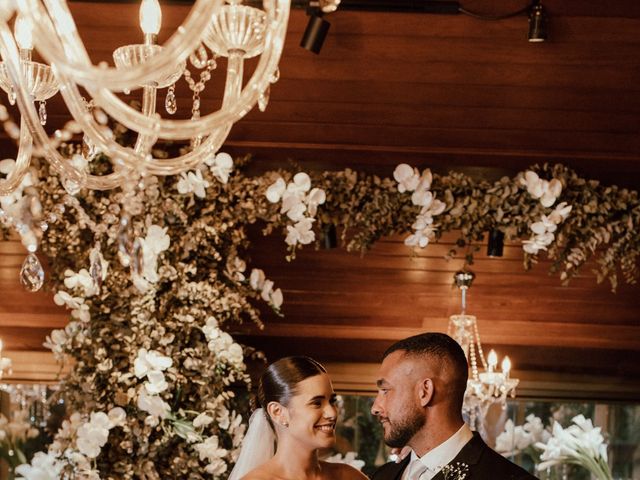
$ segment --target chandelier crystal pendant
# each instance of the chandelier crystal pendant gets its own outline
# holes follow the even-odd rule
[[[469,364],[470,372],[463,407],[463,413],[468,419],[471,428],[484,434],[484,420],[491,405],[499,404],[505,409],[507,397],[515,398],[516,390],[519,380],[510,376],[511,364],[509,357],[505,356],[501,364],[501,371],[497,370],[498,357],[495,351],[491,350],[485,360],[476,317],[466,313],[466,294],[475,277],[475,273],[468,271],[459,271],[454,274],[454,281],[461,292],[462,308],[460,315],[451,315],[448,326],[448,334],[460,344],[464,351]]]
[[[290,6],[288,0],[264,0],[263,9],[242,5],[240,0],[197,0],[183,23],[163,46],[155,44],[161,21],[161,10],[157,0],[142,0],[140,19],[145,43],[120,47],[114,53],[114,68],[102,63],[94,65],[80,38],[68,6],[64,0],[15,0],[0,2],[0,87],[7,93],[10,103],[17,102],[21,117],[21,128],[13,136],[20,140],[15,167],[5,179],[0,180],[0,195],[8,195],[17,189],[28,170],[33,143],[34,153],[46,158],[57,173],[80,188],[104,190],[121,186],[136,173],[171,175],[192,169],[217,152],[233,124],[249,112],[260,98],[264,98],[277,75],[278,64],[283,48]],[[164,119],[156,110],[157,89],[169,88],[167,104],[169,113],[175,112],[175,82],[185,73],[187,58],[202,67],[207,65],[208,57],[227,57],[227,73],[222,105],[219,110],[200,116],[200,94],[205,82],[196,85],[198,92],[191,119]],[[82,133],[93,151],[106,152],[113,162],[113,172],[102,176],[90,174],[88,166],[80,167],[62,156],[57,150],[58,144]],[[46,120],[45,101],[59,91],[69,109],[70,121],[50,138],[41,126]],[[161,140],[191,142],[193,150],[173,158],[154,158],[151,153],[154,144]],[[138,133],[135,147],[125,147],[116,142],[108,125],[109,118]],[[138,111],[124,102],[117,94],[142,89],[142,110]],[[243,77],[244,60],[259,55],[260,59],[253,74],[245,84]],[[48,64],[31,61],[31,54],[34,47]],[[15,29],[15,35],[10,32],[11,21]],[[37,109],[33,101],[41,103]]]

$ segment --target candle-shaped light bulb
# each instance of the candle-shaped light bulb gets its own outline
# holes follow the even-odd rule
[[[510,371],[511,367],[511,362],[508,356],[505,356],[503,360],[501,365],[503,373],[507,374]]]
[[[139,17],[142,31],[147,35],[157,35],[160,29],[162,17],[161,9],[158,0],[142,0]]]
[[[32,50],[33,48],[32,25],[29,19],[23,16],[24,15],[19,15],[15,21],[14,30],[16,41],[20,49],[27,50]]]
[[[496,352],[492,349],[489,353],[487,360],[489,369],[489,372],[493,372],[498,362],[497,356]]]
[[[3,342],[0,338],[0,356],[1,358],[3,347]]]

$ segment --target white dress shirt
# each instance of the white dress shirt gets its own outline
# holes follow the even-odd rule
[[[431,480],[440,470],[454,459],[462,449],[472,438],[473,434],[466,422],[459,430],[445,441],[419,458],[412,451],[409,465],[403,473],[402,480]],[[420,471],[424,470],[419,476],[415,476],[416,470]],[[422,466],[412,463],[415,461],[420,462]]]

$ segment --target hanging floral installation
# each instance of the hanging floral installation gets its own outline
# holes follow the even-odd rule
[[[61,362],[71,361],[73,366],[58,390],[73,414],[64,424],[49,449],[18,469],[23,478],[64,478],[65,472],[82,472],[83,478],[226,478],[243,437],[246,403],[243,398],[250,384],[244,358],[258,354],[237,344],[227,332],[244,321],[261,325],[258,305],[262,301],[279,313],[284,295],[262,270],[249,268],[247,228],[254,223],[262,225],[265,233],[281,230],[292,260],[298,248],[316,242],[316,233],[331,225],[337,226],[346,249],[365,253],[380,237],[404,233],[408,250],[426,248],[445,232],[456,231],[467,262],[473,263],[473,246],[492,229],[501,229],[509,240],[523,239],[523,258],[527,269],[545,253],[562,281],[568,281],[592,258],[600,280],[608,279],[615,290],[619,274],[629,283],[636,282],[639,243],[640,203],[636,192],[587,181],[562,165],[534,167],[516,176],[491,183],[456,173],[439,175],[404,164],[398,166],[390,179],[350,171],[314,173],[279,171],[249,178],[240,171],[247,159],[234,160],[220,152],[195,170],[176,177],[140,176],[120,191],[85,191],[60,180],[43,166],[33,169],[13,195],[0,198],[3,236],[13,227],[30,253],[21,275],[27,289],[40,289],[45,276],[35,252],[47,258],[51,270],[47,282],[56,303],[70,309],[70,321],[63,330],[53,330],[45,343]],[[65,148],[70,160],[92,171],[105,173],[106,158],[98,154],[88,162],[77,146],[70,145]],[[0,161],[0,171],[9,171],[13,160]]]

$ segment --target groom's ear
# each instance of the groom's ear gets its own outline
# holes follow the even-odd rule
[[[421,407],[426,407],[430,403],[434,393],[434,386],[433,382],[431,378],[423,379],[419,386],[419,399]]]
[[[284,406],[277,402],[270,402],[267,406],[267,411],[274,424],[278,424],[283,426],[288,425],[289,421],[288,416],[288,411]]]

